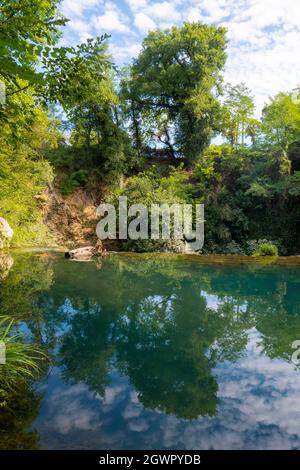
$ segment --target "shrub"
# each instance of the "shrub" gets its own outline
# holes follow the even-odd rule
[[[87,180],[88,176],[88,172],[82,169],[75,172],[74,172],[66,178],[65,178],[63,182],[62,181],[61,190],[62,194],[66,196],[73,193],[75,189],[81,186],[84,186]]]
[[[190,196],[190,186],[188,182],[188,175],[184,171],[182,166],[175,168],[169,166],[168,174],[164,176],[160,173],[160,169],[153,165],[145,171],[128,178],[125,185],[112,187],[110,195],[107,197],[106,202],[114,204],[117,208],[119,195],[128,197],[128,206],[138,203],[144,204],[149,211],[149,217],[151,212],[151,204],[157,203],[158,204],[167,203],[171,204],[176,203],[188,203]],[[149,238],[145,240],[128,240],[122,243],[122,249],[129,251],[143,252],[164,251],[169,251],[166,241],[161,239],[155,240]],[[149,219],[149,228],[151,223]],[[172,218],[171,224],[174,222]],[[171,234],[172,232],[172,224],[171,226]]]
[[[278,256],[278,250],[277,246],[271,243],[266,242],[261,244],[260,244],[256,251],[254,252],[254,256]]]
[[[164,247],[164,240],[143,239],[140,239],[136,240],[126,240],[126,241],[122,243],[122,249],[125,251],[130,251],[140,253],[155,252],[159,251],[157,252],[163,251]]]
[[[243,249],[236,241],[232,240],[224,246],[221,252],[221,253],[228,254],[244,256],[245,254],[244,250]]]

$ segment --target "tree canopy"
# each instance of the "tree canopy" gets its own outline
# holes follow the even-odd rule
[[[221,71],[225,63],[226,56],[225,51],[226,46],[225,29],[196,23],[187,23],[182,27],[173,27],[169,30],[152,32],[144,39],[142,51],[131,67],[129,75],[123,82],[123,96],[128,102],[127,106],[133,122],[135,134],[140,136],[147,135],[167,147],[173,159],[179,154],[192,161],[196,160],[207,145],[214,129],[214,119],[218,105],[216,97],[218,88],[221,83]],[[137,141],[137,147],[144,143]]]

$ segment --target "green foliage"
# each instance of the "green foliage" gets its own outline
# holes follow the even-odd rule
[[[120,186],[112,188],[110,194],[107,198],[107,202],[113,203],[117,208],[118,204],[118,198],[121,196],[127,196],[128,206],[138,203],[144,204],[148,208],[150,218],[151,212],[151,204],[174,203],[187,203],[189,200],[191,187],[188,183],[188,176],[181,165],[177,168],[170,166],[168,175],[162,175],[157,167],[153,166],[151,168],[127,179],[125,186],[120,188]],[[165,247],[165,241],[159,240],[128,240],[122,244],[124,250],[143,252],[158,251],[163,251]]]
[[[30,118],[29,125],[24,125],[23,121],[18,121],[13,125],[9,122],[3,123],[0,142],[0,213],[9,222],[15,233],[13,240],[14,245],[25,244],[48,244],[52,242],[43,223],[43,216],[41,210],[40,196],[46,189],[53,176],[52,168],[48,162],[43,159],[43,146],[51,145],[50,123],[46,115],[40,109],[30,110]],[[21,92],[18,96],[18,100],[23,101]],[[15,135],[10,134],[13,126],[15,130]],[[26,107],[24,111],[26,117]]]
[[[116,98],[110,77],[112,65],[107,50],[107,45],[105,41],[109,36],[104,35],[95,39],[90,38],[75,47],[46,48],[48,53],[43,57],[43,63],[45,70],[45,85],[42,91],[45,95],[47,99],[53,102],[59,102],[67,113],[74,113],[79,107],[88,107],[91,103],[104,104],[108,102],[116,102]]]
[[[21,449],[36,449],[38,446],[38,436],[36,432],[28,430],[37,415],[40,398],[32,389],[32,381],[41,371],[41,363],[47,358],[41,348],[25,341],[24,336],[15,331],[14,324],[11,315],[0,315],[0,340],[5,346],[6,364],[0,364],[0,432],[1,436],[0,443],[0,449],[10,450]]]
[[[242,149],[245,145],[245,139],[247,135],[251,136],[253,142],[255,142],[256,133],[259,126],[259,122],[254,120],[252,116],[254,111],[254,102],[253,98],[250,94],[250,90],[243,83],[235,86],[227,85],[225,89],[226,93],[222,119],[223,123],[224,134],[232,146],[236,148],[241,144]]]
[[[263,243],[259,245],[258,249],[254,252],[254,256],[278,256],[278,250],[277,246],[271,243]]]
[[[296,89],[289,93],[279,93],[269,101],[271,102],[264,107],[262,116],[263,130],[267,141],[283,150],[287,150],[288,145],[298,140],[299,142],[300,134],[300,89]]]
[[[117,122],[118,114],[117,106],[119,101],[114,87],[114,69],[107,51],[106,37],[102,37],[96,41],[88,40],[86,44],[81,44],[74,52],[74,56],[69,60],[69,52],[64,59],[55,59],[53,66],[55,68],[53,90],[49,87],[49,92],[53,99],[57,99],[68,113],[68,120],[72,127],[71,138],[72,149],[81,154],[86,155],[86,165],[81,168],[87,168],[92,155],[93,167],[108,183],[119,179],[122,174],[127,172],[133,163],[134,155],[129,137]],[[69,180],[64,186],[63,191],[72,191],[72,175]],[[63,81],[64,87],[61,86],[61,76],[66,77]],[[54,165],[59,166],[59,162],[52,159]],[[66,148],[64,153],[68,154],[70,149]]]
[[[218,103],[212,91],[213,87],[218,87],[220,83],[220,72],[225,62],[225,51],[226,41],[224,28],[204,25],[199,23],[186,23],[181,27],[173,27],[164,31],[157,30],[149,33],[144,40],[142,52],[134,62],[129,72],[122,82],[122,95],[127,103],[126,109],[132,121],[132,130],[137,148],[141,147],[145,137],[165,145],[172,159],[178,154],[182,154],[190,161],[196,160],[207,145],[212,134],[214,116],[218,109]]]
[[[33,377],[33,375],[39,371],[39,362],[46,357],[45,356],[40,349],[29,343],[22,342],[22,336],[18,333],[13,333],[13,321],[11,317],[2,315],[0,318],[0,340],[5,346],[5,364],[0,364],[0,407],[5,407],[7,403],[6,401],[9,394],[17,384],[25,380],[25,381]]]
[[[36,66],[42,55],[47,55],[47,49],[55,43],[59,37],[59,33],[60,27],[64,25],[67,21],[58,13],[56,0],[6,0],[1,2],[0,11],[0,54],[1,58],[0,69],[0,78],[5,79],[8,89],[8,93],[12,93],[22,87],[18,80],[24,80],[27,82],[24,86],[36,84],[42,84],[43,80],[42,72],[36,72]]]
[[[79,170],[75,172],[74,172],[69,176],[64,179],[61,185],[61,190],[62,194],[66,196],[72,193],[77,188],[81,186],[84,186],[87,180],[88,176],[88,172],[84,170]]]
[[[295,171],[295,173],[287,178],[286,179],[285,183],[286,185],[286,189],[289,195],[295,197],[299,197],[300,195],[300,171]]]
[[[127,196],[129,205],[136,203],[142,203],[149,208],[152,203],[182,203],[188,201],[190,186],[187,182],[188,176],[181,166],[177,167],[177,168],[170,166],[168,175],[164,177],[156,166],[152,166],[151,168],[127,179],[126,184],[123,188],[117,187],[113,188],[108,200],[116,203],[119,196]]]

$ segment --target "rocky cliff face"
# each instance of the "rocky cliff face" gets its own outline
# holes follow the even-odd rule
[[[96,215],[96,208],[100,201],[95,194],[90,194],[82,188],[78,189],[72,194],[68,196],[62,196],[60,192],[54,186],[50,186],[42,201],[44,216],[44,221],[50,230],[59,245],[74,246],[82,246],[88,244],[93,244],[97,242],[96,229],[98,219]]]
[[[0,249],[4,248],[8,246],[10,241],[13,236],[14,232],[13,230],[8,223],[4,218],[0,217]]]

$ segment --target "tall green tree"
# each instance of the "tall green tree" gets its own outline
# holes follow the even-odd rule
[[[128,136],[118,123],[118,116],[119,98],[116,93],[114,80],[115,70],[107,50],[106,36],[94,40],[90,40],[78,47],[71,59],[67,53],[63,61],[54,59],[51,63],[54,72],[49,81],[49,96],[59,101],[67,112],[69,123],[71,127],[71,141],[74,147],[88,153],[92,153],[94,157],[93,161],[96,168],[108,179],[117,179],[125,170],[126,157],[129,162],[131,155],[131,146]],[[63,76],[63,86],[61,80]]]
[[[230,143],[234,148],[245,147],[245,139],[247,135],[251,136],[252,140],[255,140],[255,136],[258,126],[258,122],[253,119],[254,105],[254,100],[249,89],[242,83],[234,86],[228,84],[225,88],[225,105],[223,118],[224,126],[223,134],[228,138]]]
[[[183,155],[190,161],[196,160],[208,144],[214,128],[214,117],[219,106],[216,96],[216,91],[221,82],[221,71],[225,63],[226,33],[225,28],[205,25],[198,23],[186,23],[181,27],[173,27],[167,30],[150,32],[143,42],[143,49],[131,68],[129,79],[123,83],[124,96],[129,101],[128,106],[138,146],[143,133],[140,129],[140,117],[147,124],[142,127],[148,127],[151,137],[168,148],[171,156]]]
[[[288,93],[279,93],[263,108],[262,118],[264,134],[267,141],[271,144],[284,151],[287,151],[289,145],[300,140],[300,87]]]

